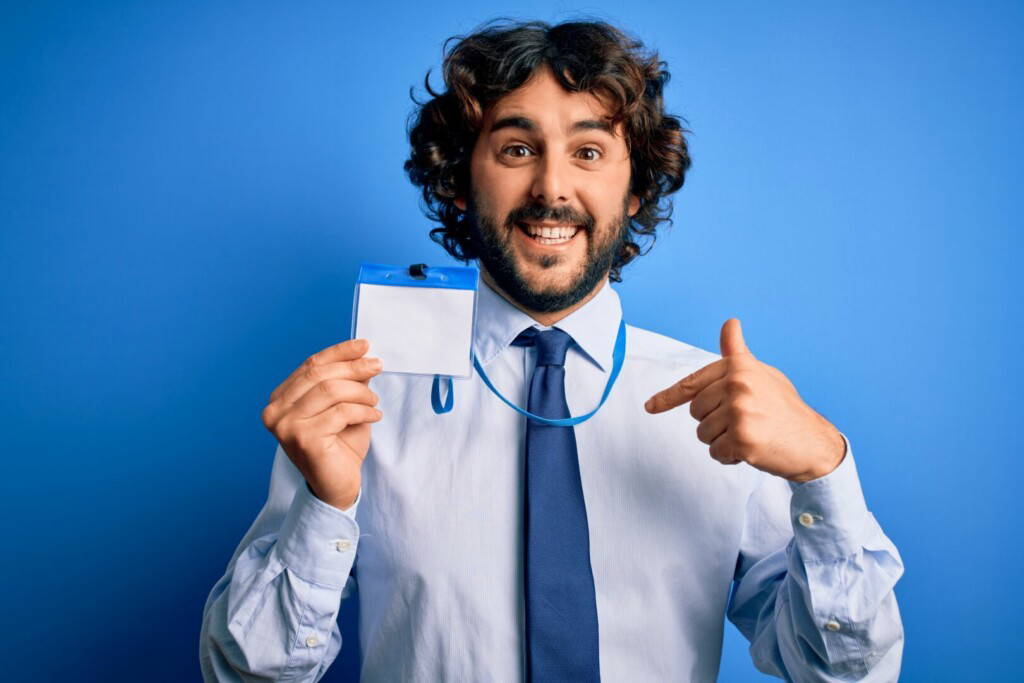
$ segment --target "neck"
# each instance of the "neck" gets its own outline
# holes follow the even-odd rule
[[[481,265],[481,279],[493,290],[515,307],[528,315],[542,325],[547,326],[553,325],[584,305],[598,294],[608,278],[603,278],[586,296],[573,305],[559,311],[547,312],[534,311],[523,306],[512,298],[497,285],[485,268]]]

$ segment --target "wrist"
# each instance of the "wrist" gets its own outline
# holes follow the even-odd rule
[[[312,495],[323,502],[336,508],[343,511],[349,510],[354,504],[358,498],[359,488],[357,487],[356,492],[349,496],[343,496],[335,498],[326,498],[319,495],[307,481],[306,484],[307,488]]]
[[[787,479],[795,483],[803,483],[824,477],[836,470],[846,456],[846,442],[839,430],[829,423],[825,440],[828,445],[823,449],[829,454],[819,459],[806,471]]]

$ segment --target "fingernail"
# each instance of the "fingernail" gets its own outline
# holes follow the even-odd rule
[[[647,411],[650,412],[653,406],[653,402],[650,398],[645,402],[644,406]]]
[[[378,358],[369,358],[368,361],[371,369],[376,370],[380,370],[382,367],[382,361]]]
[[[379,409],[375,409],[376,415],[377,418],[381,418],[383,414]]]

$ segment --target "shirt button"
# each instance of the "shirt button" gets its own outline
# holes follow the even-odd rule
[[[814,523],[814,517],[810,513],[804,512],[799,515],[798,520],[800,524],[806,527],[811,527]]]
[[[349,550],[351,547],[351,541],[346,539],[342,539],[335,542],[335,547],[338,552],[343,552]]]
[[[313,647],[317,645],[318,641],[317,637],[314,635],[310,635],[305,642],[308,647]]]
[[[828,620],[825,625],[826,629],[832,632],[836,632],[840,630],[841,626],[836,620]]]

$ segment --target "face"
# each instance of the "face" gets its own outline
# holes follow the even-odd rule
[[[466,212],[479,247],[481,265],[505,293],[531,312],[556,312],[574,305],[601,286],[618,251],[627,238],[628,219],[639,209],[639,199],[629,193],[630,159],[621,124],[613,130],[607,122],[608,110],[594,94],[565,92],[545,64],[519,88],[497,101],[487,112],[471,158],[471,197],[456,199],[455,204]]]

